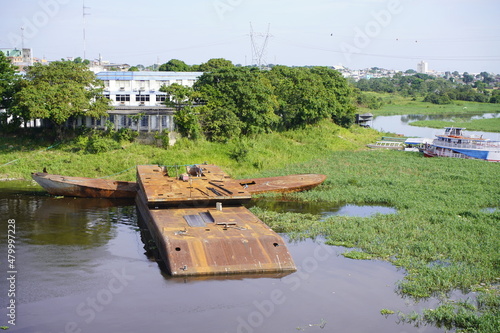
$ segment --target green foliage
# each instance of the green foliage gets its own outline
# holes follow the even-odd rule
[[[373,258],[373,256],[367,253],[358,251],[350,251],[342,253],[343,256],[347,258],[361,260],[368,260]]]
[[[192,105],[192,101],[194,94],[193,88],[174,83],[168,86],[163,85],[159,90],[168,94],[168,97],[165,103],[167,106],[174,107],[179,111],[184,105]]]
[[[46,65],[37,64],[29,67],[26,72],[26,79],[21,82],[21,88],[14,96],[14,102],[13,113],[26,121],[37,118],[48,119],[55,125],[60,138],[62,134],[63,125],[70,117],[84,115],[98,117],[106,114],[109,100],[102,98],[103,84],[84,64],[79,64],[69,61],[57,61]]]
[[[199,71],[208,72],[223,68],[234,67],[233,63],[229,60],[227,60],[223,58],[213,58],[202,64],[196,69]]]
[[[372,110],[377,110],[381,108],[384,104],[382,97],[378,97],[371,94],[365,93],[358,91],[357,94],[356,101],[358,106],[368,108]]]
[[[89,139],[87,143],[86,150],[89,153],[97,154],[106,152],[120,148],[120,144],[116,141],[111,138],[98,136],[94,136],[90,138]]]
[[[169,131],[166,129],[161,132],[156,132],[154,138],[160,142],[160,146],[166,149],[170,147],[170,144]]]
[[[412,126],[427,127],[438,128],[442,128],[451,126],[460,127],[464,127],[471,131],[499,132],[500,132],[500,118],[479,119],[475,119],[468,121],[464,121],[457,117],[451,121],[445,121],[431,120],[419,121],[411,122]]]
[[[129,128],[121,128],[112,135],[116,138],[114,139],[119,142],[124,141],[132,142],[138,137],[139,133],[136,131]]]
[[[445,104],[450,104],[453,102],[447,94],[429,93],[429,95],[428,93],[424,99],[424,102],[429,102],[435,104],[440,104],[438,105]]]
[[[176,59],[172,59],[169,61],[159,66],[161,67],[157,70],[162,71],[184,72],[186,72],[191,71],[191,67],[184,62],[180,60]]]
[[[484,89],[487,83],[483,81],[477,81],[476,86],[477,89],[473,89],[468,83],[472,82],[474,77],[464,72],[464,84],[452,81],[434,77],[424,74],[417,74],[408,76],[396,75],[391,78],[384,77],[382,78],[362,79],[355,83],[355,86],[362,91],[369,91],[383,93],[396,93],[402,96],[425,96],[425,101],[440,105],[451,103],[451,100],[457,100],[481,102],[488,102],[490,99],[488,90]],[[484,74],[489,78],[488,73]],[[490,79],[485,79],[490,83]]]
[[[252,148],[250,144],[247,139],[241,138],[239,138],[232,141],[230,147],[228,150],[229,157],[240,163],[246,161],[248,158],[249,153]]]
[[[176,125],[177,131],[184,137],[194,140],[201,138],[201,131],[200,124],[198,118],[198,114],[196,109],[189,106],[187,106],[177,111],[174,115],[174,121]]]
[[[278,130],[285,130],[302,127],[311,124],[316,124],[322,120],[330,118],[336,123],[345,127],[350,126],[354,120],[355,108],[352,103],[352,89],[338,72],[325,67],[303,68],[291,68],[283,66],[276,66],[270,71],[262,71],[256,68],[224,67],[204,74],[197,82],[194,87],[206,104],[204,108],[200,109],[200,117],[202,129],[209,140],[224,141],[239,134],[246,135],[253,135]]]
[[[216,106],[211,108],[206,106],[202,106],[197,108],[200,114],[200,121],[205,137],[209,140],[217,142],[226,142],[233,138],[240,137],[242,124],[235,113],[225,108]]]

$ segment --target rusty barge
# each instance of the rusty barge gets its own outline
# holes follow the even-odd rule
[[[296,267],[283,239],[247,209],[241,205],[251,199],[251,193],[247,191],[244,186],[233,180],[219,168],[213,165],[198,165],[188,168],[187,172],[177,177],[170,177],[166,168],[158,166],[137,166],[137,192],[136,201],[139,212],[147,225],[170,274],[174,276],[186,276],[261,273],[284,273],[296,271]]]
[[[122,181],[94,178],[65,176],[43,172],[32,173],[32,178],[51,195],[60,196],[94,198],[116,198],[131,199],[135,198],[137,191],[136,182]],[[236,180],[232,179],[226,179],[227,183],[238,188],[244,188],[247,193],[256,194],[271,192],[286,193],[308,190],[321,184],[327,177],[321,174],[297,174],[283,176],[259,178],[240,179]]]

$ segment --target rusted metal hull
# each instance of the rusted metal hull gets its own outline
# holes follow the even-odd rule
[[[100,179],[81,177],[72,177],[42,173],[32,173],[32,178],[49,193],[53,195],[60,196],[86,197],[89,198],[134,198],[137,191],[135,182],[118,181],[114,180]]]
[[[251,194],[238,184],[228,181],[232,179],[217,167],[213,165],[199,165],[198,174],[186,174],[176,177],[170,177],[165,169],[159,166],[143,165],[145,166],[137,166],[137,171],[138,187],[142,192],[148,206],[153,207],[188,205],[195,206],[213,204],[224,201],[225,203],[236,204],[247,202],[251,199]]]
[[[230,178],[214,166],[202,166],[204,171],[194,176],[192,180],[169,177],[162,168],[151,166],[137,166],[138,183],[137,206],[159,250],[161,256],[170,274],[174,276],[193,276],[262,273],[277,273],[291,272],[296,270],[293,260],[282,238],[244,207],[234,203],[251,196],[247,192],[238,190],[239,184],[230,184]],[[218,194],[206,188],[217,185]]]
[[[51,195],[96,198],[135,198],[137,187],[135,182],[130,182],[81,177],[73,177],[43,173],[33,173],[31,177]],[[316,174],[303,174],[261,178],[254,178],[233,180],[214,166],[206,166],[212,168],[209,181],[219,186],[221,177],[231,192],[241,192],[241,197],[233,196],[234,201],[244,202],[249,199],[249,195],[272,192],[286,193],[309,190],[321,184],[326,179],[326,175]],[[210,187],[224,195],[221,196],[205,188],[201,190],[209,194],[201,195],[200,188],[196,189],[196,180],[193,189],[182,187],[182,192],[173,192],[173,187],[169,184],[164,185],[162,191],[168,191],[172,193],[168,199],[162,198],[159,192],[155,194],[157,198],[151,197],[151,202],[162,203],[175,203],[175,193],[182,193],[182,200],[186,202],[186,198],[193,202],[200,200],[215,201],[226,198],[228,193],[211,184],[203,186]],[[158,166],[158,173],[153,173],[151,180],[164,178],[166,171]]]
[[[270,192],[287,193],[309,190],[319,185],[325,181],[327,177],[321,174],[298,174],[296,175],[282,176],[262,178],[252,178],[248,179],[232,180],[232,182],[236,183],[243,187],[248,192],[252,194],[257,194]]]

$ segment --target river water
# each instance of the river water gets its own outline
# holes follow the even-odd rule
[[[436,299],[417,304],[397,294],[397,285],[405,273],[387,262],[373,260],[365,261],[347,259],[341,255],[345,248],[327,246],[320,240],[315,241],[287,242],[290,251],[298,267],[298,272],[285,276],[241,276],[197,279],[193,278],[172,278],[162,271],[159,264],[149,255],[150,243],[144,236],[148,233],[140,223],[133,202],[49,197],[38,190],[17,189],[7,183],[0,190],[0,228],[2,236],[0,243],[0,306],[0,326],[10,326],[9,332],[43,333],[158,332],[306,332],[444,332],[434,327],[417,327],[399,323],[396,315],[382,316],[379,311],[386,309],[408,313],[435,306]],[[13,267],[7,267],[7,232],[10,224],[15,226],[15,249]],[[8,314],[15,314],[15,322],[8,323]],[[10,305],[14,300],[15,308]]]
[[[496,118],[500,117],[500,113],[483,113],[479,114],[459,114],[451,116],[449,115],[406,115],[384,116],[376,116],[370,125],[373,128],[379,131],[401,134],[407,136],[431,138],[435,138],[435,135],[442,134],[444,133],[444,129],[438,129],[412,126],[410,122],[424,120],[436,120],[451,121],[459,119],[461,121],[469,121],[475,119],[481,119]],[[467,129],[466,133],[472,135],[482,136],[496,141],[500,141],[500,133],[495,133],[476,131],[468,131]]]

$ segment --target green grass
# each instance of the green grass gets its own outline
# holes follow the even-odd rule
[[[499,315],[492,306],[482,306],[481,299],[487,299],[489,304],[499,304],[499,293],[492,293],[500,277],[500,177],[500,164],[476,160],[441,158],[423,158],[420,154],[394,151],[368,150],[364,144],[376,141],[382,134],[370,129],[355,128],[349,131],[326,122],[317,126],[291,132],[265,134],[252,139],[219,144],[204,141],[192,142],[182,140],[169,150],[136,144],[126,144],[120,149],[98,154],[73,152],[75,146],[70,141],[48,150],[49,142],[28,142],[22,138],[0,138],[0,178],[30,178],[30,172],[46,167],[50,173],[96,177],[108,176],[129,168],[133,169],[113,178],[132,180],[135,174],[133,167],[137,164],[165,164],[169,165],[208,162],[220,165],[235,178],[254,176],[271,176],[302,173],[323,173],[329,177],[324,183],[313,190],[289,195],[292,199],[304,201],[318,201],[336,204],[384,204],[397,208],[397,214],[362,217],[333,216],[323,221],[315,214],[281,213],[255,208],[251,210],[276,231],[287,233],[291,238],[324,237],[328,244],[352,248],[345,257],[364,259],[377,258],[388,261],[405,270],[406,276],[397,287],[401,294],[419,298],[445,294],[456,289],[468,292],[481,286],[479,299],[473,305],[476,316],[463,315],[468,320],[465,324],[452,318],[445,322],[452,327],[474,329],[485,332],[498,321]],[[440,325],[440,319],[424,313],[410,318]],[[242,151],[237,160],[231,158],[234,151]],[[453,304],[455,313],[462,313],[457,304]],[[449,313],[449,308],[443,308],[442,312]],[[498,208],[491,212],[484,208]]]
[[[496,113],[500,112],[500,104],[484,103],[460,101],[455,101],[451,104],[443,105],[438,105],[426,102],[422,102],[423,97],[411,98],[413,97],[403,97],[399,95],[384,93],[386,94],[370,92],[369,94],[382,98],[385,104],[380,110],[371,110],[367,108],[360,108],[360,113],[370,112],[375,115],[394,115],[417,114],[442,114],[489,113]]]
[[[141,164],[181,165],[208,162],[222,166],[229,173],[235,177],[247,176],[263,170],[273,170],[281,168],[290,163],[303,162],[321,157],[326,153],[342,150],[354,151],[360,149],[366,149],[365,145],[380,138],[380,133],[374,130],[355,127],[351,130],[347,130],[326,121],[316,126],[285,133],[271,133],[241,141],[237,140],[224,144],[201,141],[194,142],[182,139],[173,147],[167,149],[135,143],[122,143],[121,148],[104,153],[90,154],[77,150],[77,140],[61,143],[47,150],[53,143],[42,140],[34,141],[29,137],[10,137],[4,136],[0,138],[0,179],[29,179],[32,172],[41,171],[45,167],[49,173],[66,175],[92,177],[104,177],[112,175],[117,180],[135,180],[135,166]],[[238,155],[238,160],[232,158],[233,153],[243,143],[248,151],[244,155]],[[129,171],[115,175],[127,169]]]
[[[458,127],[464,127],[471,131],[499,132],[500,132],[500,118],[492,118],[488,119],[478,119],[467,121],[460,121],[459,119],[452,121],[440,121],[432,120],[420,121],[416,121],[411,123],[412,126],[427,127],[438,128],[442,128],[451,126]]]

